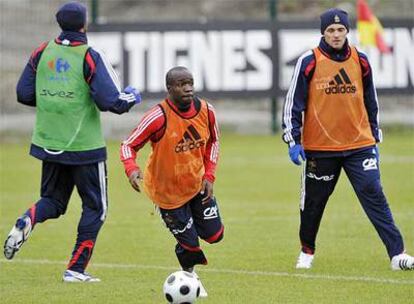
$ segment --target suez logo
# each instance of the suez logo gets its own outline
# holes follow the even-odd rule
[[[192,227],[193,223],[194,222],[192,217],[190,217],[186,225],[181,229],[175,228],[171,228],[171,232],[175,235],[180,234],[184,232]]]
[[[324,90],[326,94],[330,95],[331,94],[354,94],[356,91],[356,86],[352,84],[352,83],[349,77],[344,68],[341,68],[337,74],[333,77],[333,80],[331,80],[327,83],[323,83],[317,84],[317,89],[322,89]]]
[[[201,138],[200,134],[198,132],[193,125],[190,125],[185,132],[184,131],[183,137],[178,143],[175,148],[175,152],[178,153],[184,152],[195,149],[195,148],[199,148],[205,145],[205,140]]]
[[[68,91],[53,91],[46,89],[42,89],[40,93],[40,96],[42,96],[57,97],[70,99],[74,98],[74,92]]]
[[[318,181],[330,181],[334,179],[335,177],[335,175],[318,176],[315,174],[311,172],[308,172],[306,176],[312,179],[314,179]]]

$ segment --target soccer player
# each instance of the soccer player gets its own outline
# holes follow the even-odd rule
[[[299,165],[305,161],[302,179],[302,191],[300,209],[300,239],[302,246],[296,267],[306,269],[311,268],[315,250],[315,242],[323,212],[329,197],[333,191],[343,168],[356,193],[365,212],[377,231],[388,252],[393,270],[414,270],[414,258],[405,253],[403,239],[394,221],[380,182],[379,156],[376,144],[381,141],[381,133],[378,123],[378,101],[371,68],[366,55],[347,43],[347,36],[349,29],[348,15],[345,11],[338,9],[329,9],[321,15],[321,32],[323,36],[320,41],[319,46],[303,54],[297,62],[291,84],[285,101],[283,113],[283,139],[289,146],[289,155],[293,163]]]
[[[183,270],[190,272],[194,272],[194,266],[198,264],[207,264],[207,260],[200,246],[199,237],[209,243],[218,243],[223,237],[224,227],[221,220],[216,199],[213,194],[213,184],[215,180],[215,171],[219,153],[219,132],[215,114],[212,106],[204,100],[194,95],[192,74],[185,67],[173,67],[166,75],[166,85],[168,92],[167,98],[148,111],[128,138],[121,145],[120,155],[131,186],[140,193],[140,180],[143,179],[143,186],[146,193],[158,208],[164,222],[177,241],[175,249],[176,255]],[[152,152],[147,163],[144,174],[135,162],[137,152],[150,140]],[[200,282],[201,288],[200,297],[206,297],[207,293]]]
[[[117,114],[127,112],[135,104],[141,101],[140,93],[135,89],[129,86],[121,93],[118,80],[112,68],[100,53],[88,46],[86,33],[87,23],[87,8],[79,2],[70,2],[61,6],[56,15],[56,19],[62,31],[58,38],[42,44],[32,54],[17,84],[17,98],[20,103],[36,108],[36,119],[30,152],[32,156],[42,161],[41,198],[19,218],[6,239],[4,246],[4,256],[11,260],[29,236],[36,224],[63,215],[66,211],[69,200],[75,185],[82,200],[82,214],[79,222],[77,238],[71,259],[63,276],[64,282],[96,282],[100,280],[85,272],[93,251],[98,233],[106,218],[108,205],[107,193],[106,148],[101,130],[100,111],[110,111]]]

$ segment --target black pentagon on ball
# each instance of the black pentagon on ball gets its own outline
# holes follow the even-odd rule
[[[197,287],[196,296],[198,298],[200,294],[200,287]]]
[[[165,296],[168,302],[171,303],[173,302],[173,299],[171,295],[167,293],[166,292]]]
[[[180,293],[183,295],[187,295],[190,291],[190,290],[189,286],[185,285],[184,285],[180,287]]]
[[[172,275],[168,278],[167,283],[170,284],[171,284],[175,281],[176,277],[173,275]]]

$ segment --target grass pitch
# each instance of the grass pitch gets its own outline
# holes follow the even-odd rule
[[[298,231],[299,219],[299,197],[301,168],[289,163],[287,149],[278,136],[242,136],[224,133],[222,137],[221,154],[215,189],[225,227],[225,236],[222,242],[214,245],[202,244],[209,261],[209,266],[198,267],[198,272],[209,294],[208,298],[196,302],[220,304],[237,303],[414,303],[414,272],[391,272],[385,249],[359,204],[345,175],[343,173],[325,212],[317,242],[318,246],[313,269],[301,272],[294,268],[299,249]],[[1,303],[146,303],[165,303],[162,292],[162,284],[168,274],[178,269],[174,251],[174,240],[163,226],[152,205],[143,194],[139,195],[130,188],[118,156],[119,142],[110,142],[108,146],[109,154],[109,212],[107,220],[101,231],[88,271],[102,279],[99,284],[63,284],[61,277],[71,253],[76,235],[76,227],[81,210],[79,196],[74,192],[66,214],[57,220],[51,220],[37,226],[29,240],[11,262],[0,256],[0,285]],[[402,134],[388,134],[380,148],[383,185],[396,221],[404,237],[407,250],[414,255],[414,132],[410,130]],[[39,198],[41,163],[27,154],[29,143],[1,143],[0,177],[1,203],[0,242],[4,240],[17,217]],[[141,157],[140,165],[148,150],[148,146]]]

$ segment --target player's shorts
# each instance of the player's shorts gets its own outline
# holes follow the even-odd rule
[[[215,197],[202,203],[203,196],[199,193],[184,205],[176,209],[165,209],[159,208],[161,216],[167,227],[174,236],[179,244],[186,249],[191,250],[200,250],[199,238],[203,239],[211,244],[221,239],[224,229],[221,219],[218,206]]]

